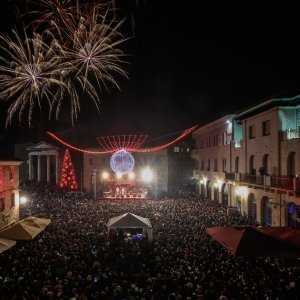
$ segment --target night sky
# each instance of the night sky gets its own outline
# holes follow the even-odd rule
[[[97,136],[129,133],[133,134],[138,133],[148,134],[152,137],[159,137],[174,133],[196,124],[200,125],[258,102],[263,99],[277,95],[295,95],[300,89],[300,49],[298,41],[300,37],[300,19],[291,15],[293,8],[273,7],[264,11],[256,7],[242,7],[228,8],[205,7],[198,1],[181,1],[141,0],[136,4],[134,0],[119,0],[120,16],[127,16],[127,22],[123,33],[133,37],[122,47],[128,55],[127,59],[129,63],[125,67],[129,74],[129,80],[119,77],[120,91],[113,87],[109,92],[102,93],[101,114],[97,113],[92,103],[82,98],[82,111],[76,124],[73,128],[69,119],[65,116],[58,122],[53,120],[49,122],[46,117],[37,112],[33,129],[28,130],[26,120],[21,126],[16,123],[4,131],[4,116],[5,105],[0,105],[1,120],[0,141],[10,143],[40,138],[46,130],[50,129],[65,138],[85,146]],[[16,22],[14,8],[19,1],[1,0],[1,33],[8,33]],[[134,36],[130,30],[134,26]]]

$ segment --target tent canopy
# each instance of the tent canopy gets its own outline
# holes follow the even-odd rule
[[[0,238],[3,238],[15,240],[29,240],[33,239],[41,232],[45,229],[45,227],[52,221],[49,219],[45,219],[32,217],[28,217],[28,218],[22,220],[16,223],[11,226],[4,229],[0,231]]]
[[[0,254],[7,250],[16,245],[16,241],[6,239],[2,238],[0,238]]]
[[[251,226],[222,226],[218,227],[207,228],[206,232],[211,236],[231,253],[237,256],[263,256],[278,257],[291,258],[300,257],[300,251],[295,247],[289,244],[284,241],[265,233],[261,231],[255,227]]]
[[[142,228],[144,233],[147,233],[148,237],[148,241],[152,242],[153,236],[153,229],[149,219],[136,215],[132,213],[125,213],[125,214],[110,218],[107,224],[109,234],[110,229],[125,228]]]
[[[268,234],[293,246],[300,250],[300,228],[284,227],[261,227],[257,229],[264,233]]]
[[[109,219],[107,226],[111,228],[143,228],[145,227],[152,228],[152,226],[148,218],[146,218],[136,215],[132,213],[125,213],[125,214],[114,217]]]

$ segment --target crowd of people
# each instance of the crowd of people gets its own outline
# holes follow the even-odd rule
[[[251,220],[245,217],[227,215],[226,208],[220,204],[203,199],[194,194],[181,194],[156,201],[146,200],[79,200],[67,198],[58,190],[40,189],[21,211],[22,218],[28,215],[50,218],[51,222],[42,233],[33,240],[27,241],[18,241],[16,246],[0,255],[0,299],[72,299],[76,300],[95,299],[145,299],[161,300],[190,299],[300,299],[300,268],[297,260],[290,262],[269,258],[254,258],[236,257],[230,254],[204,232],[209,227],[228,224],[252,224]],[[153,228],[154,238],[152,244],[145,240],[135,241],[108,238],[106,223],[111,217],[130,212],[150,219]]]

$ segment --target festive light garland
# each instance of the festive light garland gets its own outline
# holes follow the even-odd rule
[[[129,152],[153,152],[161,150],[170,146],[178,141],[182,139],[196,129],[198,127],[197,125],[185,130],[176,138],[168,143],[155,147],[140,149],[139,147],[138,149],[134,148],[126,148],[125,150]],[[48,135],[65,146],[77,151],[85,153],[94,154],[107,154],[116,152],[119,148],[109,150],[101,151],[93,151],[81,148],[76,147],[57,137],[54,133],[50,132],[47,132]]]

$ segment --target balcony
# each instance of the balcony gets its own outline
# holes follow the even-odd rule
[[[282,136],[283,140],[288,140],[299,139],[300,137],[300,129],[287,129],[287,130],[282,132]]]
[[[243,182],[251,184],[262,185],[264,185],[264,177],[262,176],[253,175],[245,174],[241,174],[240,181]]]
[[[232,144],[235,149],[239,149],[242,148],[242,140],[234,140],[236,141],[232,141]]]
[[[225,173],[225,180],[234,181],[235,181],[235,173]]]
[[[279,177],[272,177],[271,180],[271,187],[283,190],[294,190],[293,178]]]

